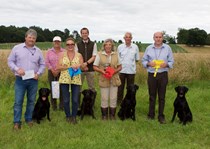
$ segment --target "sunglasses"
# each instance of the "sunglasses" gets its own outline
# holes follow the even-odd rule
[[[71,44],[66,44],[66,46],[74,46],[76,44],[73,43]]]

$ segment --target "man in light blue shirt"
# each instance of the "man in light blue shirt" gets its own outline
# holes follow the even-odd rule
[[[118,104],[120,104],[122,100],[124,95],[124,91],[125,83],[126,81],[127,86],[131,84],[134,84],[134,82],[136,71],[136,61],[137,63],[140,59],[139,53],[139,49],[137,45],[133,43],[132,42],[132,35],[130,32],[126,32],[124,36],[125,43],[122,44],[118,46],[118,50],[117,48],[119,54],[121,65],[122,63],[122,69],[120,72],[121,85],[118,88]]]
[[[164,110],[165,102],[166,87],[168,82],[168,70],[173,67],[174,60],[173,55],[171,48],[167,45],[163,43],[163,33],[161,32],[156,32],[153,37],[154,41],[154,44],[148,46],[143,56],[142,61],[143,66],[147,69],[148,73],[148,80],[149,100],[149,107],[148,118],[150,119],[154,119],[155,115],[155,107],[156,97],[158,93],[158,101],[159,105],[158,114],[158,119],[161,124],[164,124],[165,122]]]
[[[25,120],[28,125],[31,126],[33,125],[32,120],[32,115],[34,108],[34,103],[36,99],[36,95],[38,87],[38,79],[40,75],[44,73],[45,67],[44,57],[43,56],[41,50],[37,47],[35,45],[36,40],[37,36],[37,32],[32,29],[30,29],[26,32],[25,37],[25,43],[20,44],[15,46],[12,50],[8,58],[8,64],[10,68],[14,73],[16,77],[15,86],[15,93],[14,114],[14,130],[22,129],[21,128],[21,123],[22,107],[24,99],[25,92],[27,92],[27,102],[25,116]]]

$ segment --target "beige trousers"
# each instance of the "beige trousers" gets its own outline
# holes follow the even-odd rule
[[[100,88],[101,94],[101,107],[104,108],[110,107],[112,108],[116,108],[117,104],[117,95],[118,87],[114,87],[112,84],[110,87],[106,88]],[[109,100],[110,98],[110,102]]]
[[[92,72],[82,72],[81,78],[82,82],[83,85],[85,77],[86,75],[87,85],[88,83],[88,88],[94,91],[95,91],[94,78],[95,71],[94,73],[94,71]],[[82,90],[82,85],[81,87],[81,92]]]

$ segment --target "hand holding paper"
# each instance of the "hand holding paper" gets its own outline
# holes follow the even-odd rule
[[[22,76],[23,81],[24,80],[31,79],[35,77],[34,70],[27,70],[29,71],[25,71],[25,75]]]

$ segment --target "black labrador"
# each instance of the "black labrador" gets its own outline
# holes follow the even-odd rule
[[[96,97],[97,93],[98,92],[95,92],[90,89],[86,89],[82,91],[83,97],[82,103],[81,105],[81,109],[82,110],[78,111],[78,115],[82,116],[81,117],[81,121],[84,117],[84,115],[91,115],[93,119],[96,119],[94,115],[94,110],[93,110]]]
[[[135,114],[136,98],[136,93],[139,87],[139,86],[135,84],[130,84],[132,85],[127,86],[127,92],[125,97],[122,102],[120,106],[121,106],[121,107],[118,113],[118,117],[122,120],[124,120],[130,118],[134,121],[135,121]]]
[[[50,105],[48,97],[50,93],[50,90],[47,88],[40,88],[39,91],[39,96],[37,101],[35,105],[35,107],[33,113],[33,119],[36,119],[38,124],[40,124],[40,119],[41,121],[43,117],[44,118],[47,114],[47,118],[50,122],[51,121],[49,113],[50,111]]]
[[[174,102],[174,111],[173,116],[171,121],[173,122],[177,113],[178,113],[178,116],[181,124],[182,122],[184,126],[188,122],[192,122],[192,117],[193,117],[187,101],[185,97],[185,95],[188,91],[188,88],[185,86],[177,86],[175,89],[176,93],[177,91],[177,96]]]

